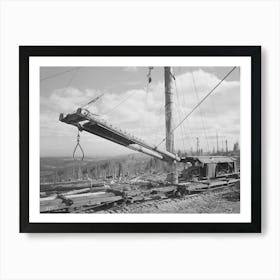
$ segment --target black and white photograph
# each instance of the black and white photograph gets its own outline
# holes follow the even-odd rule
[[[259,46],[245,47],[154,46],[138,47],[123,46],[117,47],[91,47],[21,46],[20,50],[21,82],[20,94],[21,114],[21,208],[22,226],[30,223],[41,230],[70,231],[138,232],[219,231],[259,231],[259,181],[255,171],[259,166],[259,98],[259,76],[260,50]]]
[[[225,66],[151,66],[137,66],[113,67],[40,67],[40,199],[40,213],[81,213],[85,214],[144,213],[222,213],[227,214],[240,213],[240,148],[240,70],[239,65]]]

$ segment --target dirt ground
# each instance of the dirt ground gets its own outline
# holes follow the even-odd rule
[[[106,211],[101,211],[104,213],[240,213],[240,194],[238,190],[231,189],[231,190],[226,191],[218,193],[206,193],[189,197],[185,197],[180,199],[172,198],[164,200],[156,201],[149,201],[137,204],[133,204],[120,208],[111,209]]]

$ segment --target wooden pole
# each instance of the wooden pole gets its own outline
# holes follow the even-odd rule
[[[165,92],[165,109],[166,131],[166,150],[171,153],[175,154],[174,139],[174,128],[175,124],[174,119],[174,99],[175,85],[173,71],[172,67],[164,67]],[[168,173],[167,180],[171,183],[178,183],[178,176],[176,166],[176,162],[173,160],[169,160],[168,163]]]

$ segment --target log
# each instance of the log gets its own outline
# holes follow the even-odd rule
[[[174,190],[178,188],[175,186],[168,186],[170,187],[165,187],[155,188],[151,190],[151,193],[155,194],[156,193],[166,193],[174,191]]]
[[[116,197],[116,201],[123,197],[119,196],[116,196],[112,194],[108,193],[105,193],[101,195],[97,195],[94,193],[88,193],[88,195],[87,196],[75,195],[64,197],[68,199],[72,200],[73,204],[67,207],[79,207],[85,205],[90,205],[99,204],[103,202],[115,200]],[[58,210],[66,207],[65,203],[63,203],[62,199],[56,198],[55,199],[49,200],[41,200],[40,203],[40,212],[44,212]]]
[[[83,192],[88,192],[92,189],[90,188],[82,188],[84,189],[75,190],[64,193],[62,194],[65,196],[74,194],[85,193]]]
[[[89,181],[82,181],[80,182],[70,182],[58,184],[41,184],[40,186],[40,190],[41,192],[56,191],[67,191],[84,188],[91,187],[91,182]],[[95,188],[104,187],[104,183],[94,183],[92,184],[93,188]]]
[[[121,196],[114,196],[110,197],[106,197],[95,199],[93,199],[85,201],[78,201],[74,203],[74,204],[69,207],[69,210],[70,212],[75,210],[75,208],[84,207],[95,206],[103,204],[111,203],[123,200],[123,197]]]
[[[76,198],[85,197],[92,197],[105,195],[106,196],[111,196],[110,193],[102,192],[96,192],[92,193],[90,192],[86,192],[88,193],[69,194],[59,194],[61,195],[67,199],[71,199],[72,200]],[[40,202],[49,201],[57,199],[57,195],[51,195],[53,196],[45,197],[40,199]]]

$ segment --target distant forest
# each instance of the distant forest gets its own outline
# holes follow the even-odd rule
[[[102,179],[108,179],[131,178],[144,174],[154,174],[167,172],[167,166],[165,162],[139,153],[106,158],[86,159],[83,161],[75,161],[71,158],[61,158],[43,157],[40,161],[40,179],[41,183],[46,183],[65,182],[73,180]],[[212,152],[212,153],[204,154],[202,150],[200,150],[195,153],[185,153],[181,151],[176,152],[180,156],[201,155],[222,155],[239,157],[240,152],[238,143],[235,143],[233,151],[219,151],[219,153]]]
[[[137,154],[133,154],[131,155],[111,158],[107,159],[95,160],[87,159],[83,161],[74,161],[71,159],[41,158],[41,183],[54,182],[60,182],[74,180],[85,180],[89,178],[94,179],[112,179],[137,176],[146,173],[157,173],[166,171],[166,163],[160,160]]]

